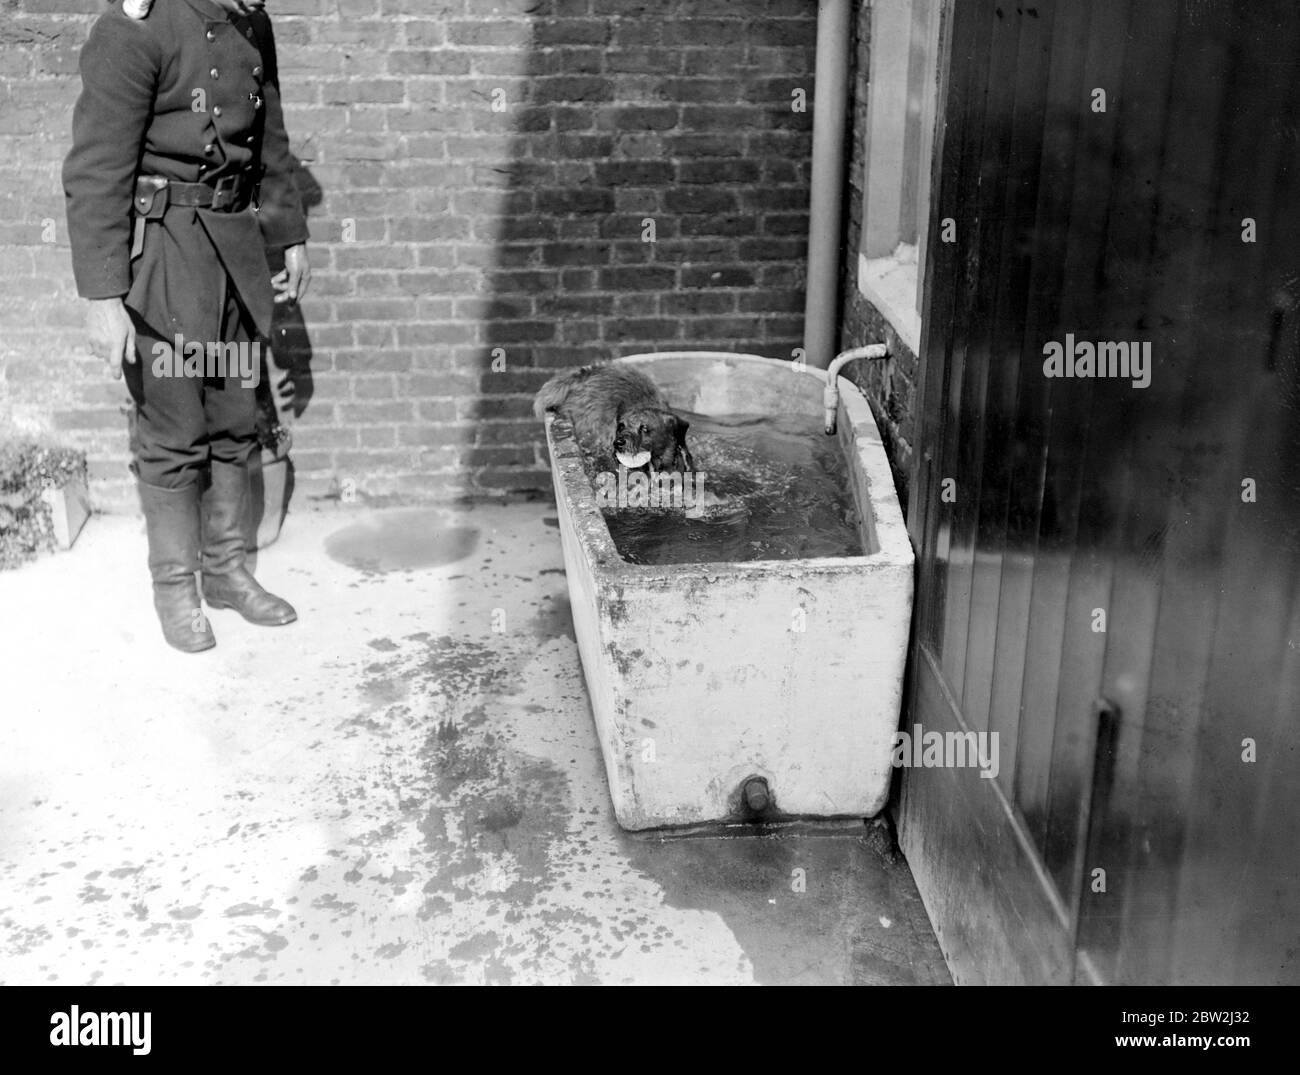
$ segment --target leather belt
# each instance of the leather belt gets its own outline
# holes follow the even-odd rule
[[[245,181],[242,173],[221,178],[210,184],[201,182],[181,182],[156,176],[140,176],[137,180],[133,207],[138,215],[148,219],[160,219],[169,205],[176,205],[201,208],[224,212],[240,211],[250,203],[253,192],[253,184]]]
[[[170,204],[199,207],[220,211],[233,211],[247,205],[248,199],[244,196],[252,190],[247,190],[241,174],[220,178],[213,184],[200,183],[168,182],[168,195]]]

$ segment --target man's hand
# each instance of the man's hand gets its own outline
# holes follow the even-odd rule
[[[284,249],[285,268],[271,279],[277,293],[274,299],[275,303],[296,302],[306,294],[311,276],[305,244],[300,244]]]
[[[121,297],[90,300],[87,318],[87,329],[91,352],[108,363],[115,378],[121,379],[121,364],[123,360],[133,364],[137,361],[135,331],[129,314]]]

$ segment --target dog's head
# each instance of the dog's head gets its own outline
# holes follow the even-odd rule
[[[649,407],[620,407],[618,411],[612,448],[620,464],[631,469],[639,469],[648,465],[653,470],[692,470],[691,459],[685,443],[685,435],[690,424],[669,410]]]

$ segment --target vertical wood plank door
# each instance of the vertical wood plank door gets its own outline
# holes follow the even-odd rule
[[[1043,0],[1033,5],[966,0],[948,4],[926,275],[919,450],[908,524],[920,556],[908,731],[982,744],[997,764],[971,764],[971,751],[907,758],[900,805],[900,838],[958,982],[1300,983],[1300,7],[1291,0]]]

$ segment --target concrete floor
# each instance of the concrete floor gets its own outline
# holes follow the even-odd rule
[[[95,517],[74,547],[0,578],[0,984],[301,983],[936,983],[950,980],[907,867],[875,854],[856,825],[808,826],[767,836],[637,837],[621,832],[613,818],[572,629],[553,505],[513,504],[454,509],[330,509],[292,514],[278,543],[262,554],[258,576],[297,605],[301,621],[285,629],[256,629],[231,612],[212,613],[218,648],[192,657],[164,646],[150,604],[141,520]]]

